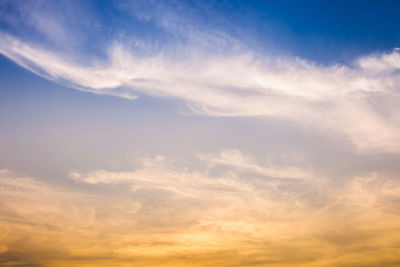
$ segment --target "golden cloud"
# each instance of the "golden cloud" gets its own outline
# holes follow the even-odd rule
[[[196,171],[171,165],[164,159],[160,157],[153,159],[148,159],[142,168],[129,172],[96,171],[89,173],[73,173],[71,177],[80,183],[87,183],[88,189],[52,185],[32,178],[17,176],[6,170],[0,173],[0,223],[2,231],[0,235],[0,262],[6,266],[16,266],[24,264],[43,266],[273,266],[372,266],[394,265],[398,262],[400,254],[400,228],[399,203],[400,183],[394,179],[378,173],[352,178],[341,187],[318,183],[314,180],[305,180],[263,177],[252,180],[250,172],[244,180],[241,170],[226,172],[213,177],[209,171]],[[300,182],[307,192],[290,189],[292,184]],[[238,157],[246,170],[249,164],[243,164],[243,157]],[[239,152],[232,152],[231,158]]]

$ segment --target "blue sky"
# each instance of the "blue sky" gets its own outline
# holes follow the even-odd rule
[[[206,2],[141,2],[129,3],[122,1],[97,1],[49,3],[36,2],[24,10],[28,4],[22,4],[17,1],[9,2],[5,1],[2,6],[3,18],[1,22],[3,31],[16,34],[17,36],[48,45],[61,45],[63,50],[74,49],[74,53],[78,49],[90,54],[102,53],[105,47],[117,39],[137,37],[148,41],[158,50],[163,45],[157,42],[175,41],[185,39],[184,34],[164,28],[158,24],[168,16],[173,17],[172,24],[185,21],[185,27],[201,30],[219,30],[241,39],[252,47],[260,48],[264,53],[268,53],[268,49],[279,50],[280,54],[287,54],[313,60],[334,62],[368,53],[390,50],[398,44],[399,37],[397,9],[399,4],[395,1],[350,1],[336,1],[332,3],[325,3],[318,1],[253,1],[246,3],[240,1]],[[37,11],[49,23],[42,23],[38,17],[25,14],[32,9]],[[59,29],[67,23],[68,28]],[[53,33],[57,38],[49,35]]]
[[[35,1],[0,1],[0,227],[8,230],[0,237],[0,263],[45,266],[132,266],[167,266],[269,266],[273,263],[280,266],[378,266],[397,263],[399,252],[400,137],[399,91],[400,81],[400,1]]]

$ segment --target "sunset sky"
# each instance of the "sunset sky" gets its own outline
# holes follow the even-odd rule
[[[72,0],[68,1],[0,0],[0,266],[91,266],[189,266],[193,267],[302,266],[400,266],[400,1],[372,0],[302,1],[178,1]]]

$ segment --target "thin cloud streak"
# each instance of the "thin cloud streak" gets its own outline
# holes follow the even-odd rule
[[[83,90],[99,94],[107,94],[132,99],[136,97],[136,92],[158,97],[180,99],[186,101],[193,112],[203,115],[214,116],[270,116],[292,121],[302,126],[310,126],[327,134],[333,133],[345,135],[351,140],[360,152],[400,152],[400,139],[397,134],[400,129],[400,117],[396,108],[399,102],[398,85],[400,81],[398,62],[400,58],[400,51],[396,49],[389,53],[366,56],[357,60],[352,67],[342,65],[322,66],[300,59],[268,60],[248,52],[229,54],[206,54],[196,49],[179,59],[163,54],[159,54],[149,57],[140,57],[125,49],[122,44],[110,47],[108,60],[101,64],[95,64],[89,67],[70,62],[56,54],[23,42],[9,35],[1,33],[0,52],[21,66],[47,79]]]

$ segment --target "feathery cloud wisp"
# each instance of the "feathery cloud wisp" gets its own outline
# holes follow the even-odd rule
[[[18,1],[8,4],[15,10],[11,15],[2,11],[4,23],[17,28],[9,32],[0,31],[0,53],[27,69],[47,79],[72,87],[98,94],[107,94],[132,99],[139,93],[158,97],[180,99],[187,103],[194,113],[212,116],[268,116],[291,121],[301,126],[311,127],[328,135],[333,133],[347,136],[360,152],[400,152],[400,116],[397,108],[400,101],[399,91],[400,77],[400,49],[360,57],[348,65],[337,65],[323,66],[300,58],[276,57],[256,51],[229,31],[229,24],[219,14],[211,13],[217,22],[225,22],[224,27],[207,23],[202,12],[213,12],[210,7],[198,5],[197,10],[183,3],[174,8],[163,2],[151,3],[132,3],[118,2],[114,7],[127,20],[117,26],[103,25],[92,11],[90,5],[76,9],[73,3],[64,2],[62,10],[51,3],[43,2],[26,7],[24,3]],[[97,51],[98,57],[92,55],[82,48],[85,44]],[[150,38],[140,33],[140,24],[152,33]],[[39,34],[27,39],[21,28]],[[106,41],[100,31],[106,29],[113,32]],[[136,30],[119,26],[122,24],[139,25]]]
[[[398,50],[388,53],[360,58],[353,67],[345,66],[320,66],[304,60],[294,59],[267,61],[250,53],[226,55],[210,55],[192,54],[189,58],[175,59],[162,54],[143,58],[125,50],[120,46],[111,46],[108,61],[100,65],[81,66],[55,54],[22,42],[15,38],[2,33],[0,52],[22,66],[48,79],[66,83],[71,86],[95,93],[114,95],[131,99],[135,97],[135,92],[161,97],[182,99],[187,102],[194,112],[205,115],[220,116],[270,116],[292,121],[300,125],[311,126],[326,133],[334,132],[348,136],[360,151],[396,152],[400,151],[400,140],[397,134],[400,128],[400,118],[396,108],[400,98],[397,88],[400,80],[398,61],[400,54]]]

